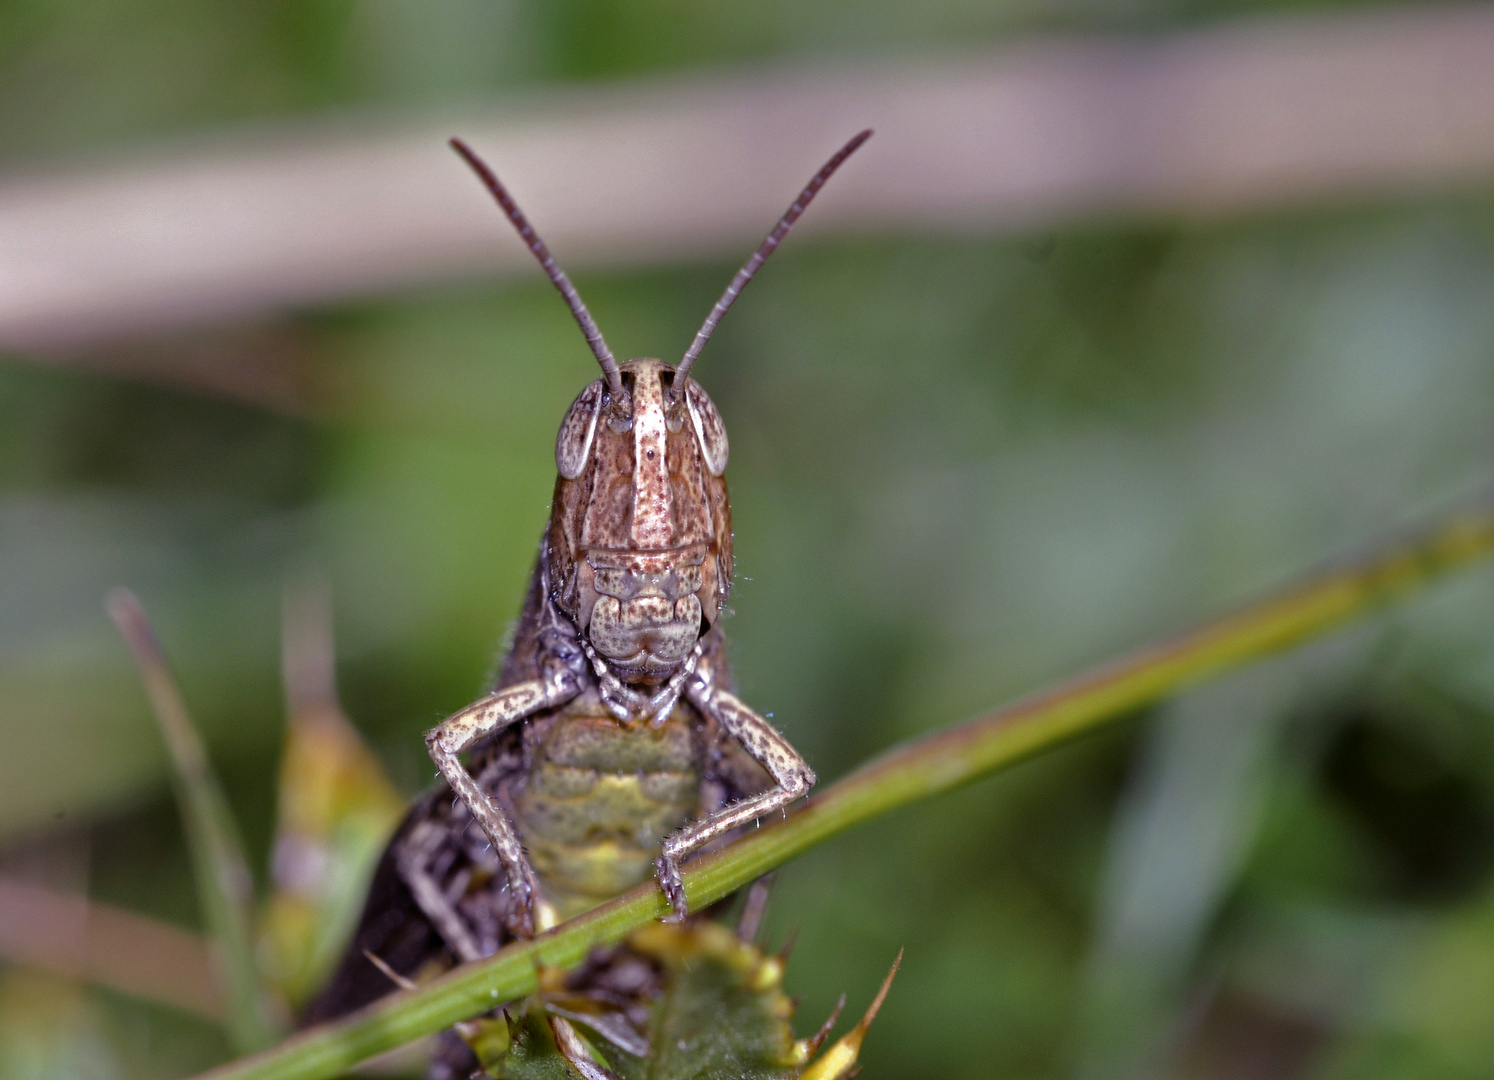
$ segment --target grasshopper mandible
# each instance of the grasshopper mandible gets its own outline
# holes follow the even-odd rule
[[[557,479],[552,507],[517,627],[494,690],[429,731],[425,741],[445,783],[417,802],[382,857],[351,949],[308,1019],[327,1019],[379,996],[388,985],[372,966],[407,976],[439,956],[464,963],[494,953],[508,937],[527,937],[656,875],[678,921],[689,911],[679,866],[688,856],[742,825],[789,806],[815,784],[814,771],[769,722],[732,694],[719,619],[732,581],[732,534],[726,484],[728,441],[722,417],[689,372],[722,317],[833,173],[872,133],[859,132],[819,170],[716,302],[677,367],[649,358],[618,364],[578,293],[492,170],[460,139],[451,144],[480,177],[569,306],[603,373],[579,393],[560,426],[556,444]]]

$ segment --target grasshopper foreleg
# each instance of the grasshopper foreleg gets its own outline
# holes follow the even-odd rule
[[[458,711],[427,734],[426,741],[430,755],[456,796],[463,802],[486,834],[505,870],[513,900],[508,913],[509,928],[519,937],[531,937],[534,932],[534,902],[539,890],[535,877],[516,831],[506,815],[463,766],[459,756],[481,738],[509,726],[542,709],[558,707],[580,692],[575,677],[563,668],[549,678],[526,681],[509,686]]]
[[[675,912],[668,921],[683,921],[689,910],[678,865],[684,858],[727,832],[783,808],[805,794],[816,783],[816,775],[795,749],[769,722],[736,697],[701,678],[685,689],[688,699],[703,712],[715,719],[770,775],[776,784],[773,788],[724,807],[666,838],[656,864],[659,883]]]

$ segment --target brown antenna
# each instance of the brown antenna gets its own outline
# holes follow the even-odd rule
[[[603,371],[614,399],[620,398],[623,392],[620,369],[599,328],[564,271],[560,269],[546,246],[496,175],[462,139],[452,138],[449,143],[467,162],[493,195],[508,218],[567,303]]]
[[[676,396],[682,392],[690,370],[720,321],[745,286],[785,237],[819,191],[840,166],[874,133],[867,128],[856,135],[828,160],[809,182],[757,250],[735,276],[708,315],[676,370],[670,396]]]

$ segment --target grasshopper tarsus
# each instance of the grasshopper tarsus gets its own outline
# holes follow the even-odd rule
[[[534,938],[536,931],[535,904],[535,890],[527,886],[521,889],[515,889],[511,882],[509,887],[511,899],[505,924],[511,934],[518,940],[528,940]]]
[[[689,915],[689,905],[684,886],[680,869],[676,862],[662,853],[654,860],[656,878],[670,907],[670,912],[661,918],[663,922],[676,924],[685,922]]]

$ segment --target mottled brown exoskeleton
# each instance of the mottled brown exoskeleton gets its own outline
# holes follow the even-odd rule
[[[368,956],[402,976],[433,964],[476,960],[656,875],[677,919],[688,912],[679,866],[685,858],[735,829],[791,804],[815,784],[814,772],[771,724],[732,694],[719,619],[732,581],[732,530],[724,473],[729,459],[726,430],[713,402],[688,373],[718,322],[830,176],[872,133],[859,133],[824,165],[726,289],[676,367],[651,358],[617,363],[581,299],[495,175],[458,139],[452,144],[480,176],[569,305],[603,371],[574,401],[560,427],[556,447],[557,478],[551,512],[516,631],[493,691],[428,732],[426,743],[445,783],[417,802],[383,857],[349,954],[307,1019],[329,1019],[391,989]]]

